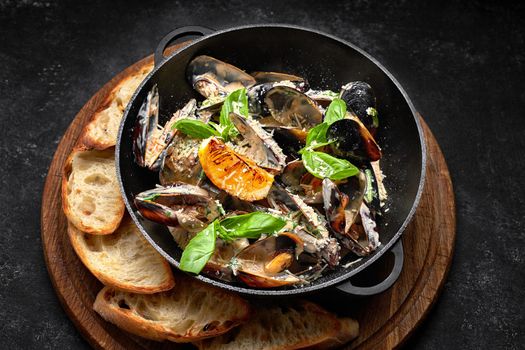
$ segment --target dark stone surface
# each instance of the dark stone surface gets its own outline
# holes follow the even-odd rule
[[[118,72],[151,52],[159,39],[170,30],[181,25],[204,24],[217,28],[254,23],[288,22],[328,32],[355,43],[373,55],[395,74],[427,121],[441,145],[448,162],[455,186],[458,220],[455,259],[442,295],[427,319],[406,346],[411,349],[522,349],[525,341],[525,239],[523,179],[525,142],[525,21],[523,5],[500,6],[497,2],[470,1],[434,4],[412,1],[375,2],[367,1],[338,2],[328,1],[194,1],[114,2],[98,1],[93,3],[0,0],[0,220],[2,231],[0,238],[0,342],[2,348],[89,348],[63,312],[49,280],[43,259],[39,225],[40,200],[47,169],[59,140],[76,113],[96,90]]]

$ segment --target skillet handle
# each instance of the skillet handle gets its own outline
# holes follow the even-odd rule
[[[208,27],[198,26],[183,26],[185,27],[180,27],[172,31],[162,38],[155,50],[154,55],[154,61],[155,67],[159,66],[165,59],[164,52],[168,45],[175,40],[183,38],[190,36],[203,36],[208,35],[216,31]]]
[[[355,286],[349,281],[343,283],[335,287],[337,289],[342,292],[354,295],[363,296],[369,296],[381,293],[388,289],[395,283],[399,276],[402,270],[404,260],[403,247],[400,239],[393,247],[390,251],[394,254],[395,259],[393,268],[388,277],[378,284],[373,286],[367,287],[361,287]]]

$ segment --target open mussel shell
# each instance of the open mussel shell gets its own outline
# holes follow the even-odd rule
[[[287,161],[300,158],[299,151],[305,146],[306,142],[307,131],[303,129],[291,127],[286,127],[281,125],[274,120],[272,116],[258,120],[261,125],[262,126],[271,133],[273,138],[281,148],[286,157]]]
[[[259,240],[250,245],[237,254],[235,258],[235,268],[237,271],[239,279],[251,287],[264,288],[269,288],[278,287],[300,283],[302,279],[295,275],[290,270],[298,256],[301,254],[303,242],[298,236],[292,233],[283,234],[270,236]]]
[[[368,83],[361,81],[354,81],[356,82],[351,82],[343,86],[339,97],[344,100],[348,108],[352,110],[356,114],[369,131],[374,131],[377,126],[374,123],[372,116],[369,112],[369,108],[376,109],[376,98],[372,88]]]
[[[381,150],[374,138],[362,123],[356,117],[352,117],[348,118],[342,119],[331,124],[327,131],[327,139],[336,141],[330,146],[335,155],[361,161],[375,161],[381,159]]]
[[[247,92],[250,113],[255,116],[265,116],[270,113],[267,105],[264,99],[268,91],[275,87],[284,86],[298,91],[303,93],[308,83],[303,80],[297,80],[293,81],[285,80],[279,80],[273,81],[272,78],[276,78],[279,76],[273,76],[266,79],[262,79],[262,81],[258,81],[257,84],[249,88]],[[257,72],[261,74],[266,72]],[[301,79],[303,78],[295,77],[297,79]],[[279,73],[270,73],[273,74],[281,74]]]
[[[202,55],[196,57],[188,64],[186,73],[188,80],[192,84],[193,88],[206,98],[217,96],[225,96],[234,91],[244,87],[248,88],[256,83],[253,77],[240,69],[232,65],[209,56]]]
[[[330,90],[311,90],[311,89],[307,91],[306,90],[305,94],[316,102],[316,103],[324,108],[327,108],[333,100],[334,98],[339,97],[339,94]]]
[[[173,127],[176,121],[183,118],[194,119],[198,119],[204,122],[208,121],[209,117],[202,116],[196,117],[195,112],[195,100],[191,100],[184,108],[175,113],[172,119],[168,122],[164,128],[172,131],[173,135],[168,147],[163,151],[162,164],[160,167],[159,178],[160,184],[164,186],[168,186],[180,183],[185,183],[195,185],[200,185],[204,177],[198,155],[198,151],[201,141],[186,135]],[[192,105],[189,104],[193,101]]]
[[[277,72],[252,72],[251,74],[256,80],[257,84],[274,83],[278,83],[289,82],[297,90],[303,92],[309,89],[309,85],[307,80],[301,77],[295,75]]]
[[[348,235],[352,226],[356,220],[362,203],[366,189],[367,181],[363,172],[359,172],[359,174],[349,178],[338,184],[327,178],[324,179],[322,184],[323,202],[326,218],[331,229],[335,232],[344,235]]]
[[[286,157],[279,146],[269,133],[264,130],[256,120],[246,118],[235,113],[230,113],[230,119],[240,133],[235,139],[233,148],[236,152],[249,158],[261,167],[275,174],[281,172],[286,163]]]
[[[264,101],[268,108],[273,118],[282,125],[288,127],[294,127],[307,130],[322,122],[322,112],[314,101],[304,94],[292,88],[285,86],[278,86],[268,90],[264,98]]]
[[[215,250],[203,269],[201,272],[207,275],[224,281],[233,282],[235,279],[233,275],[232,265],[230,263],[233,257],[249,245],[249,241],[245,238],[237,239],[230,243],[218,238],[217,239],[215,245]],[[177,226],[175,227],[168,227],[169,231],[180,248],[184,250],[190,241],[198,232],[189,232],[181,226]]]
[[[196,103],[195,99],[191,99],[184,107],[176,112],[166,123],[163,128],[158,124],[159,118],[159,101],[158,90],[156,84],[149,93],[146,99],[140,109],[133,135],[133,151],[136,163],[140,166],[148,168],[153,171],[158,171],[162,165],[167,152],[167,149],[177,131],[173,126],[179,119],[190,118],[194,117],[196,109]]]
[[[146,166],[146,159],[147,145],[148,141],[157,130],[159,110],[159,94],[157,85],[154,85],[152,89],[148,93],[140,108],[138,115],[136,124],[133,131],[133,152],[135,161],[139,166],[144,167]]]
[[[295,160],[286,164],[285,168],[280,176],[280,180],[284,186],[292,192],[299,195],[307,204],[318,204],[323,203],[322,181],[309,173],[304,166],[302,160]]]
[[[226,242],[220,239],[216,239],[216,244],[214,252],[206,264],[202,272],[212,277],[220,279],[225,281],[232,282],[235,280],[232,261],[237,254],[244,249],[249,246],[249,241],[245,238],[239,239],[232,242]]]
[[[380,244],[379,235],[376,222],[366,204],[362,202],[359,212],[359,216],[357,221],[361,221],[353,225],[348,235],[342,235],[336,234],[336,235],[343,246],[358,256],[366,256],[375,251]]]
[[[200,185],[204,177],[202,167],[199,161],[198,154],[198,150],[201,140],[191,138],[179,132],[174,138],[171,144],[167,149],[163,164],[159,173],[159,180],[161,185],[168,186],[180,183],[185,183],[195,185]]]
[[[303,240],[305,252],[313,255],[327,262],[329,266],[337,266],[340,259],[340,247],[337,241],[333,238],[329,236],[329,232],[326,227],[326,221],[323,215],[319,211],[305,203],[300,196],[292,194],[286,189],[275,183],[267,198],[268,202],[272,208],[288,216],[292,215],[293,219],[300,223],[293,231],[298,236]]]
[[[194,232],[202,230],[208,224],[220,215],[219,207],[215,200],[211,199],[209,193],[205,190],[196,186],[185,184],[169,187],[158,187],[141,193],[136,196],[134,202],[141,215],[145,218],[168,226],[181,226],[189,232]]]

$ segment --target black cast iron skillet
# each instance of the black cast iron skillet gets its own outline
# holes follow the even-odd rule
[[[149,242],[173,265],[177,266],[182,252],[165,227],[140,218],[133,203],[134,196],[142,191],[153,188],[158,181],[158,174],[139,167],[133,162],[132,145],[132,132],[140,106],[154,84],[158,85],[160,97],[160,122],[165,123],[169,116],[192,98],[203,99],[192,88],[185,78],[185,70],[188,63],[195,56],[205,54],[230,63],[247,71],[274,71],[291,73],[308,78],[311,86],[317,89],[330,89],[338,91],[342,85],[350,81],[361,80],[368,82],[376,93],[380,118],[380,124],[378,141],[383,150],[382,169],[386,176],[385,183],[390,198],[388,208],[379,224],[381,246],[372,254],[346,269],[340,267],[333,271],[329,271],[319,279],[306,286],[265,290],[227,283],[200,275],[195,277],[216,286],[249,295],[268,296],[283,296],[307,293],[333,287],[352,295],[370,295],[379,293],[390,287],[398,277],[403,265],[403,253],[400,237],[413,215],[418,203],[423,186],[425,173],[425,147],[421,129],[413,106],[405,92],[391,74],[373,58],[352,44],[329,35],[312,30],[288,25],[252,25],[214,32],[210,29],[196,26],[179,28],[162,39],[155,53],[155,68],[136,91],[126,109],[119,133],[116,150],[116,163],[120,186],[127,208],[133,219]],[[349,278],[366,268],[389,250],[395,255],[394,269],[385,280],[375,286],[363,288],[352,285]],[[172,40],[200,36],[186,47],[165,58],[163,52]]]

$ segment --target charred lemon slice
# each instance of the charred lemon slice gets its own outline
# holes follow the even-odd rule
[[[243,200],[250,201],[260,200],[266,197],[272,185],[274,179],[272,175],[265,170],[257,166],[255,162],[235,152],[221,141],[213,137],[203,141],[198,152],[200,162],[206,175],[214,185],[230,194]]]

